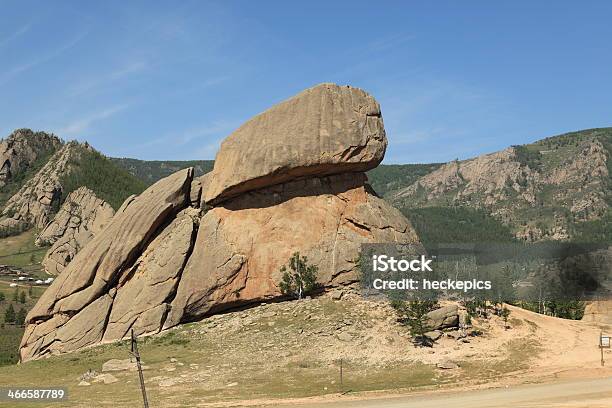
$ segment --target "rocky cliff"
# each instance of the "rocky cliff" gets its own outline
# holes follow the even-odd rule
[[[608,129],[595,129],[548,138],[526,146],[513,146],[502,151],[467,160],[450,162],[419,178],[412,184],[389,193],[387,197],[395,206],[406,208],[419,208],[437,206],[447,207],[462,206],[482,209],[510,227],[517,238],[532,241],[547,239],[561,240],[575,238],[586,240],[594,238],[582,233],[584,229],[607,219],[610,215],[608,203],[612,200],[612,184],[610,176],[612,148],[612,131]]]
[[[114,211],[110,205],[96,196],[94,192],[86,187],[82,187],[69,194],[66,200],[54,218],[37,237],[36,244],[42,246],[50,245],[50,248],[44,258],[42,264],[46,272],[52,275],[57,275],[62,272],[65,267],[84,246],[92,240],[94,236],[103,230],[113,217]]]
[[[0,229],[25,229],[31,227],[44,228],[58,209],[60,205],[62,190],[61,177],[70,171],[70,163],[79,152],[79,143],[71,142],[66,144],[52,156],[40,171],[25,183],[21,189],[9,199],[1,213],[0,222]]]
[[[359,89],[323,84],[305,91],[248,122],[224,142],[211,173],[195,178],[192,169],[185,169],[157,182],[140,195],[127,200],[102,232],[95,235],[58,277],[29,314],[20,352],[22,361],[125,338],[132,328],[139,335],[150,334],[232,308],[281,297],[279,270],[294,252],[299,252],[319,267],[318,281],[324,289],[351,284],[359,280],[357,261],[360,243],[377,242],[417,243],[418,239],[410,224],[402,215],[373,192],[363,171],[376,166],[382,158],[387,142],[378,105],[372,97]],[[314,141],[312,146],[298,140]]]
[[[40,230],[44,229],[52,220],[70,193],[84,186],[90,189],[98,198],[103,200],[114,208],[118,208],[125,199],[132,194],[143,192],[145,187],[143,183],[102,155],[86,143],[73,141],[65,144],[54,154],[50,157],[40,169],[24,181],[20,189],[14,192],[0,211],[0,235],[11,235],[34,227]]]
[[[36,161],[52,154],[62,146],[61,140],[53,135],[42,132],[34,132],[28,129],[19,129],[14,132],[5,139],[0,140],[0,189],[31,167]]]

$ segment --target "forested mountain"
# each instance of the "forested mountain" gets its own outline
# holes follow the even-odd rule
[[[14,132],[7,138],[0,141],[0,158],[3,182],[0,186],[0,236],[14,235],[34,227],[42,229],[51,221],[68,195],[80,187],[87,187],[98,197],[107,202],[116,210],[128,196],[142,192],[147,185],[86,144],[74,141],[66,143],[55,136],[26,129],[21,129]]]
[[[609,209],[612,198],[612,184],[610,176],[612,172],[612,127],[573,132],[546,138],[531,144],[512,146],[501,151],[466,160],[443,163],[395,165],[382,165],[368,172],[368,178],[375,191],[398,207],[412,220],[423,239],[474,240],[495,240],[504,242],[514,239],[530,241],[547,240],[574,240],[586,242],[612,242],[612,214]],[[197,174],[204,174],[212,169],[214,161],[146,161],[131,159],[111,159],[148,184],[183,168],[194,166]]]
[[[182,169],[190,167],[194,167],[194,174],[198,176],[202,175],[212,170],[214,160],[171,161],[149,161],[127,158],[110,158],[114,163],[126,170],[148,185],[150,185],[161,179],[170,175]]]
[[[368,172],[370,182],[376,192],[390,201],[412,220],[423,239],[457,239],[506,241],[510,239],[533,241],[549,239],[606,242],[612,241],[612,184],[610,176],[612,169],[612,128],[584,130],[546,138],[528,145],[512,146],[501,151],[466,160],[443,163],[395,165],[382,165]],[[140,192],[147,186],[183,168],[194,167],[196,176],[211,171],[214,163],[210,160],[176,161],[148,161],[126,158],[106,158],[88,146],[76,144],[79,153],[68,158],[67,167],[75,171],[61,171],[57,182],[64,187],[55,208],[74,189],[86,185],[115,208],[130,194]],[[10,164],[2,164],[4,181],[0,189],[0,206],[7,207],[7,201],[13,196],[63,149],[68,146],[53,135],[21,129],[2,142],[5,148],[28,144],[24,157],[9,174]]]
[[[452,212],[440,210],[444,208],[467,208],[481,212],[507,227],[516,238],[528,241],[551,240],[570,240],[586,242],[612,242],[612,214],[609,207],[612,202],[612,181],[610,177],[612,170],[612,127],[574,132],[544,139],[528,145],[512,146],[502,151],[484,155],[468,160],[448,162],[410,184],[387,192],[385,197],[413,219],[419,214],[418,224],[425,228],[435,229],[440,217],[446,219],[445,229],[448,235],[452,235],[451,230],[465,230],[465,217],[460,217],[454,225],[448,224],[448,219],[464,212]],[[414,209],[429,209],[427,215]]]

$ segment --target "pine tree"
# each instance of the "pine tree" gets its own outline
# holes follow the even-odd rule
[[[17,314],[16,317],[16,324],[22,326],[24,325],[27,313],[26,309],[25,308],[21,308]]]
[[[5,319],[4,319],[6,323],[14,323],[16,318],[15,310],[14,309],[12,304],[9,304],[9,305],[5,311]]]
[[[25,291],[21,291],[23,292],[20,292],[19,301],[20,303],[25,304],[26,300],[26,295]]]
[[[427,313],[434,309],[437,303],[435,300],[412,300],[410,301],[394,300],[391,304],[399,315],[402,323],[408,326],[415,345],[431,347],[434,343],[424,334],[428,331],[427,322]]]
[[[19,290],[20,289],[16,288],[14,293],[13,294],[13,298],[12,300],[16,302],[18,301],[19,291]]]
[[[507,331],[508,325],[508,318],[510,314],[510,310],[505,306],[504,305],[500,312],[500,316],[503,318],[504,322],[504,327]]]
[[[0,292],[0,302],[3,302],[5,300],[5,296],[4,292]]]

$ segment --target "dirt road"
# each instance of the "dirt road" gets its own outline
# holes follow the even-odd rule
[[[353,400],[281,405],[274,405],[275,408],[301,407],[306,408],[442,408],[450,407],[455,408],[602,408],[612,407],[612,378],[590,380],[578,380],[551,384],[533,385],[526,385],[501,389],[455,392],[449,392],[442,394],[433,394],[364,400]]]

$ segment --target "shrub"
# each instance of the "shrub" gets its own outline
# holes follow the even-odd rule
[[[313,291],[317,286],[317,279],[318,267],[314,265],[308,265],[308,261],[306,256],[300,257],[299,252],[295,252],[289,260],[289,268],[284,264],[279,271],[282,273],[282,280],[279,285],[282,293],[296,298],[301,299],[307,294]]]

